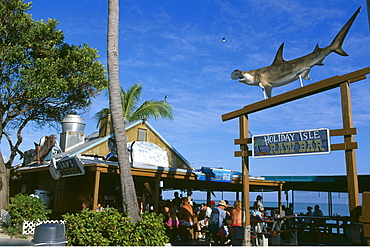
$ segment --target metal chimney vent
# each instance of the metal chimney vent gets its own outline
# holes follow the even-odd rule
[[[64,152],[70,148],[78,145],[83,143],[84,141],[85,134],[84,133],[85,125],[84,119],[77,115],[67,115],[62,121],[62,132],[60,136],[60,144],[61,148]]]

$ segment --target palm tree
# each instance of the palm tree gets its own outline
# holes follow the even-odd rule
[[[108,22],[107,45],[107,59],[109,83],[108,87],[109,91],[110,105],[114,133],[116,142],[118,161],[120,172],[120,177],[122,196],[122,207],[125,214],[129,213],[130,218],[136,223],[142,220],[141,218],[137,201],[136,192],[131,170],[127,148],[127,138],[125,128],[125,122],[121,120],[123,119],[122,104],[120,94],[120,92],[118,48],[119,20],[119,0],[108,0]]]
[[[120,96],[121,95],[123,116],[125,117],[126,121],[130,122],[145,118],[151,118],[151,117],[155,119],[159,118],[173,120],[173,114],[172,116],[173,109],[172,105],[165,100],[156,101],[155,99],[148,100],[139,105],[140,99],[141,94],[142,96],[142,85],[138,83],[133,85],[129,88],[127,92],[121,87]],[[95,117],[98,121],[99,126],[99,119],[107,116],[111,112],[109,108],[105,108],[95,114]]]

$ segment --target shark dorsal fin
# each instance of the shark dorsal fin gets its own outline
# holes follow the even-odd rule
[[[283,55],[284,43],[282,43],[279,48],[277,52],[274,60],[272,64],[273,64],[285,61],[283,58]]]

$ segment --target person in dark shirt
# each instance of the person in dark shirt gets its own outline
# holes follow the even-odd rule
[[[323,212],[320,210],[320,206],[319,205],[315,205],[314,208],[314,210],[313,215],[316,216],[323,216]]]
[[[179,194],[176,190],[176,192],[174,192],[174,198],[172,200],[173,205],[176,207],[176,211],[179,211],[181,207],[182,200],[179,196]]]

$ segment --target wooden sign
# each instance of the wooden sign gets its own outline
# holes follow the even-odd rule
[[[330,138],[329,129],[325,128],[316,129],[286,132],[258,135],[254,135],[252,138],[252,156],[255,158],[275,157],[288,156],[304,155],[321,154],[326,154],[330,153]]]
[[[61,173],[61,177],[67,177],[72,176],[81,175],[85,174],[84,164],[82,163],[78,157],[74,156],[74,157],[62,159],[56,161],[56,169]]]

